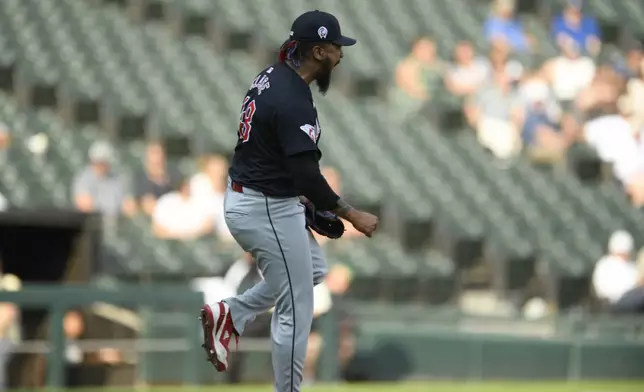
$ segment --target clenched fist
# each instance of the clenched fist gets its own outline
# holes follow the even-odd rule
[[[366,212],[357,210],[352,210],[347,214],[346,218],[356,229],[368,237],[371,237],[376,230],[378,226],[379,219],[376,216]]]

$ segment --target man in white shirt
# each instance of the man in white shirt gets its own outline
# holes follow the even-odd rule
[[[179,190],[168,193],[159,198],[154,208],[152,217],[154,234],[159,238],[188,240],[197,238],[213,231],[213,224],[212,215],[205,211],[202,203],[200,203],[191,196],[189,182],[184,180],[182,182]]]
[[[204,158],[201,171],[193,176],[190,180],[190,188],[191,194],[195,201],[202,204],[205,211],[212,216],[215,233],[220,241],[234,243],[234,240],[225,222],[224,215],[224,195],[227,184],[228,168],[229,166],[227,161],[223,156],[217,155],[211,155]]]
[[[561,55],[550,60],[544,65],[544,73],[556,97],[563,105],[568,110],[579,93],[591,84],[596,70],[595,64],[591,58],[582,55],[581,48],[572,39],[562,42],[562,50]]]
[[[447,72],[445,79],[446,88],[454,95],[461,96],[468,96],[475,93],[481,85],[485,82],[488,75],[488,70],[486,60],[477,57],[472,43],[465,41],[458,43],[454,50],[454,63]]]
[[[611,310],[616,313],[637,314],[644,314],[644,246],[639,252],[637,257],[636,266],[638,273],[638,277],[636,286],[622,295],[620,299],[611,307]]]
[[[634,244],[632,236],[627,231],[618,231],[613,233],[609,241],[608,248],[609,253],[598,261],[595,267],[592,279],[595,295],[600,299],[608,302],[613,305],[621,298],[623,294],[637,286],[638,274],[637,268],[631,258]]]

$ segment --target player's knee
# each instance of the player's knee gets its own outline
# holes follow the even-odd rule
[[[304,281],[300,282],[293,282],[294,284],[285,286],[280,292],[277,298],[276,305],[279,305],[290,308],[293,302],[296,304],[308,304],[313,302],[313,289],[314,287],[311,281]]]

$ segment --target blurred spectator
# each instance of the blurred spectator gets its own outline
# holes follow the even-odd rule
[[[625,122],[629,125],[628,129],[631,133],[623,132],[623,144],[613,163],[613,168],[615,175],[622,183],[634,206],[639,207],[644,207],[644,111],[641,104],[641,99],[644,99],[644,83],[636,86],[634,84],[643,82],[638,78],[634,78],[629,81],[625,94],[621,96],[618,102],[618,109]]]
[[[0,390],[5,390],[8,382],[7,366],[13,349],[20,341],[19,309],[12,303],[0,303]],[[0,292],[5,291],[17,291],[21,289],[21,280],[12,274],[3,274],[0,269]]]
[[[581,112],[587,120],[583,129],[585,141],[597,150],[599,157],[606,162],[613,162],[619,155],[624,145],[630,144],[633,132],[627,120],[619,113],[618,102],[623,80],[611,67],[599,67],[591,84],[580,92],[575,102],[575,109]]]
[[[623,294],[635,287],[638,279],[638,272],[636,267],[632,260],[633,242],[632,236],[627,231],[618,231],[613,233],[609,241],[608,248],[608,254],[599,260],[596,264],[592,279],[595,295],[600,299],[612,304],[616,303],[621,298]]]
[[[535,320],[543,318],[552,314],[552,310],[546,301],[546,300],[540,297],[533,297],[526,301],[524,305],[521,310],[524,317],[529,320]]]
[[[642,63],[644,59],[644,54],[642,51],[642,43],[636,40],[629,40],[623,49],[624,55],[613,53],[606,65],[603,68],[609,69],[618,77],[627,82],[634,79],[640,79],[643,77],[642,70]]]
[[[525,33],[521,22],[515,18],[515,0],[495,0],[493,4],[493,12],[484,24],[484,33],[488,41],[502,40],[506,42],[512,50],[519,51],[528,51],[530,43],[529,38]]]
[[[83,212],[99,212],[108,216],[115,216],[122,212],[128,215],[133,215],[136,210],[135,201],[129,196],[125,178],[112,167],[115,157],[113,148],[108,142],[98,141],[90,146],[89,155],[90,165],[81,171],[75,178],[72,191],[76,207]]]
[[[560,47],[567,45],[570,41],[574,42],[580,49],[583,54],[594,56],[598,55],[601,49],[600,32],[599,26],[595,17],[588,15],[582,13],[583,0],[568,0],[563,12],[552,20],[551,29],[552,37]]]
[[[307,352],[303,374],[304,380],[310,383],[314,381],[319,357],[324,344],[317,320],[323,315],[332,310],[336,315],[338,322],[338,358],[340,370],[344,373],[349,362],[355,354],[355,347],[354,322],[349,311],[343,302],[343,298],[348,290],[352,279],[352,274],[348,267],[341,264],[336,264],[330,267],[326,280],[315,287],[314,304],[314,322],[307,346]]]
[[[636,143],[635,136],[630,124],[626,118],[619,113],[600,116],[585,123],[584,128],[584,133],[585,139],[590,146],[594,147],[601,159],[606,162],[613,163],[616,176],[623,181],[627,180],[627,172],[626,168],[632,166],[624,161],[626,157],[625,153],[630,151],[636,147]],[[633,154],[628,154],[629,157]]]
[[[476,94],[467,101],[464,109],[466,118],[471,126],[476,130],[479,141],[482,145],[492,151],[495,156],[501,159],[509,158],[517,154],[521,148],[520,131],[523,127],[525,113],[522,100],[512,85],[512,80],[505,69],[495,69],[493,73],[493,78],[492,82],[482,86]]]
[[[544,67],[544,74],[555,96],[565,110],[571,110],[574,101],[581,91],[590,86],[595,74],[595,65],[592,59],[581,54],[580,48],[576,42],[570,39],[564,39],[561,44],[561,54],[547,62]]]
[[[7,154],[9,147],[11,143],[11,135],[8,126],[0,122],[0,167],[5,165],[8,158]],[[9,205],[8,201],[0,191],[0,212],[6,210]]]
[[[619,313],[644,313],[644,247],[639,251],[636,264],[638,275],[636,287],[627,292],[612,306],[612,310]]]
[[[80,342],[87,337],[86,324],[84,315],[78,310],[70,310],[64,315],[63,322],[63,330],[66,341],[65,355],[66,365],[66,387],[72,387],[81,386],[84,382],[84,375],[88,370],[86,366],[94,359],[95,363],[110,364],[115,364],[122,360],[120,351],[110,348],[102,348],[97,350],[94,357],[91,352],[85,352],[82,348]]]
[[[597,68],[592,82],[585,88],[580,91],[574,103],[576,108],[585,114],[586,118],[593,119],[608,115],[613,115],[618,113],[617,102],[621,92],[625,86],[625,78],[609,66],[602,66]]]
[[[628,150],[624,151],[624,155],[616,161],[614,169],[617,171],[618,177],[622,179],[624,187],[634,206],[640,208],[644,206],[644,139],[640,131],[640,136],[634,142],[634,146]]]
[[[7,155],[7,151],[8,151],[11,144],[11,133],[9,128],[5,123],[0,123],[0,166],[8,159]]]
[[[333,308],[338,318],[339,324],[338,339],[339,337],[339,349],[338,351],[340,368],[344,373],[355,355],[356,347],[356,321],[350,308],[345,301],[346,295],[351,285],[353,278],[353,273],[346,265],[340,264],[336,264],[331,267],[327,276],[326,283],[332,296]]]
[[[586,142],[596,150],[599,157],[604,161],[612,164],[614,175],[623,185],[635,206],[644,206],[644,144],[641,137],[641,127],[633,128],[636,123],[633,118],[634,112],[626,97],[620,95],[620,91],[627,91],[624,78],[609,67],[602,67],[598,71],[593,83],[579,95],[577,102],[578,108],[582,109],[590,119],[585,123],[583,131]]]
[[[154,209],[152,217],[153,229],[155,235],[160,238],[186,240],[195,239],[211,232],[213,228],[213,222],[211,216],[203,211],[202,206],[192,197],[190,183],[186,180],[182,180],[178,190],[163,195],[157,202]]]
[[[638,252],[637,256],[636,263],[638,274],[638,280],[640,281],[644,281],[644,247],[642,247]]]
[[[433,91],[442,83],[444,73],[446,68],[445,64],[437,55],[436,45],[433,39],[429,37],[420,37],[414,41],[410,52],[407,57],[398,64],[395,74],[395,81],[396,87],[394,97],[395,103],[397,106],[397,111],[403,111],[408,113],[416,112],[421,108],[423,103],[430,99]]]
[[[84,321],[80,312],[74,310],[66,313],[63,319],[63,329],[66,339],[66,343],[65,358],[68,364],[72,365],[77,365],[83,362],[84,358],[84,353],[78,343],[84,332]]]
[[[640,77],[629,79],[626,85],[626,90],[618,102],[621,111],[626,114],[626,117],[630,124],[633,130],[641,130],[644,126],[644,105],[639,104],[644,101],[644,80]]]
[[[538,71],[529,72],[529,71],[524,74],[518,89],[518,93],[527,106],[527,110],[530,110],[530,106],[537,104],[542,105],[544,110],[548,112],[549,116],[557,123],[560,119],[562,112],[559,103],[549,86],[547,81],[542,72]]]
[[[475,93],[484,82],[488,74],[488,68],[487,61],[476,57],[474,48],[470,42],[462,41],[455,46],[453,59],[454,63],[447,71],[445,80],[447,89],[453,94],[457,96],[466,96]]]
[[[228,162],[223,156],[217,155],[212,155],[206,157],[201,164],[201,171],[190,179],[190,188],[191,196],[204,212],[208,214],[213,220],[214,229],[219,239],[228,242],[233,242],[233,238],[225,222],[224,213],[224,199],[228,170]]]
[[[176,188],[181,175],[178,172],[167,167],[165,151],[163,145],[159,142],[152,142],[146,146],[144,166],[144,171],[138,174],[136,181],[136,197],[141,207],[146,214],[151,215],[154,209],[156,202],[160,197]]]
[[[317,368],[317,362],[323,346],[323,340],[319,330],[319,318],[330,311],[332,304],[331,294],[325,280],[314,287],[314,298],[313,321],[308,341],[303,372],[303,382],[307,384],[311,384],[315,381]]]
[[[625,51],[626,53],[626,69],[627,73],[625,76],[628,78],[642,78],[643,76],[642,62],[644,61],[644,55],[642,46],[641,42],[637,41],[631,41]]]
[[[524,146],[532,156],[541,159],[545,157],[560,158],[568,145],[566,137],[562,131],[557,118],[548,110],[544,102],[538,100],[531,103],[527,108],[526,120],[525,120],[522,131],[522,141]]]
[[[231,289],[233,293],[242,293],[252,287],[263,279],[261,272],[257,267],[254,259],[251,254],[246,252],[243,256],[233,263],[226,272],[223,278],[223,282]]]
[[[491,43],[487,58],[485,57],[481,57],[477,60],[485,66],[485,82],[492,80],[494,71],[497,70],[502,70],[514,80],[518,81],[523,74],[524,69],[520,62],[517,61],[510,58],[511,49],[505,41],[501,40],[496,40]]]
[[[342,183],[340,175],[338,171],[334,168],[329,166],[324,166],[321,170],[322,175],[324,176],[332,190],[338,195],[342,195]],[[343,235],[340,240],[345,239],[349,239],[359,237],[363,235],[358,231],[348,222],[344,221],[345,227],[345,231]],[[327,243],[330,239],[328,237],[317,234],[319,233],[312,231],[314,236],[319,245],[323,245]]]

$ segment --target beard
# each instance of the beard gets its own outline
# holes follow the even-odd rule
[[[330,86],[331,76],[334,66],[329,58],[326,58],[322,63],[319,71],[315,79],[319,91],[322,95],[326,94]]]

